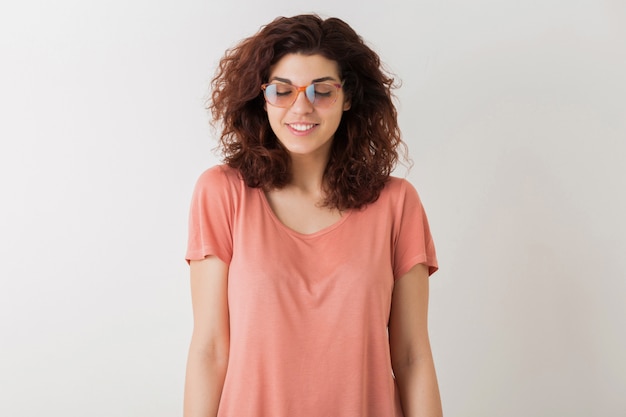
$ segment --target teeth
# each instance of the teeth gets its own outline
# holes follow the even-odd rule
[[[311,129],[316,125],[312,124],[290,124],[290,127],[298,131],[306,131]]]

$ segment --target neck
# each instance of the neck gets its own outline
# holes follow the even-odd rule
[[[324,171],[328,162],[328,156],[321,158],[317,158],[305,157],[297,155],[292,155],[292,178],[289,186],[297,189],[308,194],[314,194],[321,195],[323,187],[323,177]]]

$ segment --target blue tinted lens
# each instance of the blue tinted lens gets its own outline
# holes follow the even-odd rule
[[[315,84],[310,84],[312,85],[307,86],[305,91],[307,99],[309,100],[311,104],[314,104],[315,102],[316,95]]]
[[[274,84],[269,84],[265,89],[265,95],[267,100],[271,103],[276,103],[277,97],[277,86]]]

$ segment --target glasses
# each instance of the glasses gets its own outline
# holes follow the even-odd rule
[[[318,108],[322,108],[329,107],[335,103],[337,99],[339,90],[343,84],[323,82],[318,82],[305,86],[297,86],[285,83],[269,83],[261,85],[266,102],[274,106],[284,108],[292,106],[295,102],[300,92],[304,92],[306,97],[312,105]]]

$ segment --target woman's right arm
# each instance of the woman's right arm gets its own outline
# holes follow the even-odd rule
[[[209,256],[201,261],[190,261],[191,289],[194,324],[187,365],[184,398],[184,417],[216,417],[227,367],[229,352],[229,318],[227,296],[227,286],[228,266],[216,256]]]

